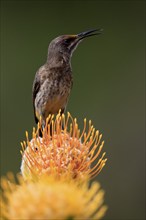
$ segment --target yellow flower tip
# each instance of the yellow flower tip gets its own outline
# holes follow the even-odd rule
[[[16,184],[15,179],[12,174],[7,178],[2,178],[1,183],[2,192],[1,199],[1,218],[9,220],[14,219],[18,220],[23,219],[27,220],[34,219],[80,219],[94,219],[98,220],[102,218],[105,214],[107,208],[104,204],[104,192],[100,186],[98,182],[93,182],[90,188],[87,180],[84,184],[79,184],[73,181],[56,180],[50,176],[44,176],[39,179],[39,181],[24,181],[21,176],[17,179],[18,184]]]
[[[38,136],[38,131],[41,125],[39,123],[37,130],[33,129],[32,139],[29,141],[27,132],[26,135],[26,140],[28,141],[22,143],[22,150],[23,152],[21,170],[22,174],[25,179],[32,178],[35,176],[39,177],[45,174],[49,175],[53,175],[59,177],[65,176],[71,178],[79,178],[83,176],[93,177],[97,175],[102,169],[106,162],[104,157],[106,153],[101,154],[104,143],[101,139],[102,135],[99,135],[99,131],[96,131],[89,120],[88,130],[86,124],[86,119],[84,119],[84,128],[80,135],[80,131],[77,122],[77,118],[73,119],[70,113],[68,111],[67,116],[58,114],[54,120],[54,116],[50,115],[45,127],[42,132],[43,132],[42,138]],[[95,165],[93,167],[93,161]]]

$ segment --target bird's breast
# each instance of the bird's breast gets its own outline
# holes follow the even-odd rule
[[[65,109],[68,99],[72,86],[72,74],[55,74],[51,75],[50,73],[49,77],[46,78],[42,84],[36,98],[35,102],[36,110],[37,108],[40,112],[40,114],[46,117],[51,113],[52,114],[58,113],[59,109]]]

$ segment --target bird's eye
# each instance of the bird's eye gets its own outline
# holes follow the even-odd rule
[[[67,44],[71,43],[72,39],[68,38],[69,39],[64,39],[64,43]]]

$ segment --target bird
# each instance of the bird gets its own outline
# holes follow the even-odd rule
[[[71,58],[73,53],[82,40],[88,37],[101,34],[103,29],[93,29],[91,30],[85,31],[78,34],[70,35],[63,35],[59,36],[51,41],[48,48],[47,60],[46,60],[45,64],[40,67],[36,73],[33,83],[32,92],[33,103],[35,122],[38,123],[41,117],[42,128],[46,123],[46,118],[51,114],[57,114],[60,109],[60,114],[63,114],[65,112],[69,97],[73,84],[73,76],[71,64]]]

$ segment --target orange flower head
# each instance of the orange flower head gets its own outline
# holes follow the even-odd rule
[[[26,137],[28,141],[21,143],[22,147],[22,161],[21,170],[22,174],[25,179],[31,178],[38,177],[42,176],[43,174],[52,175],[58,178],[63,177],[75,178],[79,178],[84,176],[95,177],[101,171],[105,164],[107,159],[104,158],[105,152],[101,154],[102,149],[104,144],[104,141],[101,142],[102,135],[94,128],[90,120],[89,123],[88,129],[87,131],[86,119],[84,119],[84,127],[82,132],[80,133],[77,122],[76,117],[74,120],[69,112],[66,117],[64,114],[60,115],[60,112],[54,119],[54,115],[49,115],[46,121],[46,125],[42,131],[42,137],[39,136],[39,130],[42,126],[41,125],[41,121],[38,125],[37,130],[33,129],[32,139],[29,142],[28,134],[26,131]]]

